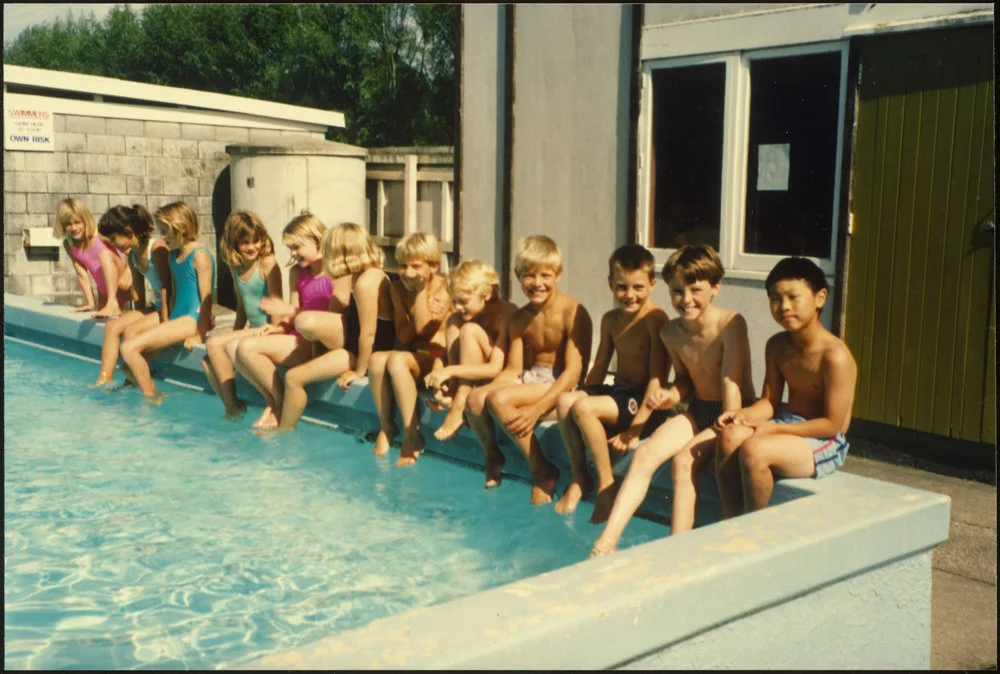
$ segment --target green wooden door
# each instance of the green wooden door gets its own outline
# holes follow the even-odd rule
[[[991,26],[872,38],[863,43],[852,191],[854,218],[847,273],[845,337],[859,364],[859,377],[854,414],[858,418],[955,438],[995,444],[995,379],[994,222],[993,43]]]

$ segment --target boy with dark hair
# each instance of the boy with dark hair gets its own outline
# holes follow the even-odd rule
[[[609,259],[609,282],[617,307],[603,315],[600,325],[600,339],[594,363],[587,376],[584,389],[560,394],[557,404],[560,429],[573,471],[573,480],[555,507],[558,514],[574,513],[580,499],[594,487],[587,468],[585,451],[591,455],[597,475],[597,490],[591,523],[599,523],[606,520],[614,502],[616,492],[607,438],[630,426],[648,390],[660,388],[665,377],[666,352],[657,335],[669,319],[663,309],[649,298],[656,281],[654,256],[640,244],[627,244],[616,249]],[[617,353],[617,369],[614,386],[603,384],[612,358]]]
[[[748,408],[725,413],[719,418],[720,438],[716,459],[717,478],[723,499],[723,517],[738,515],[740,500],[747,513],[768,506],[776,478],[817,478],[832,474],[844,463],[849,446],[844,436],[849,426],[857,376],[857,365],[847,346],[820,323],[820,314],[828,295],[826,278],[816,264],[806,258],[792,257],[779,261],[768,276],[765,284],[773,317],[784,330],[768,339],[765,352],[766,372],[761,398]],[[782,410],[781,401],[786,383],[788,387],[788,406]],[[738,453],[738,473],[732,457]]]
[[[737,312],[715,306],[711,303],[720,291],[724,268],[717,254],[710,245],[682,246],[668,260],[663,269],[663,277],[670,287],[672,305],[680,316],[666,324],[660,333],[675,373],[673,385],[650,392],[643,406],[648,409],[669,409],[692,395],[687,412],[666,420],[635,453],[604,530],[594,545],[591,556],[613,553],[625,527],[644,499],[654,474],[667,461],[672,459],[673,496],[671,534],[683,533],[693,527],[697,500],[696,473],[713,454],[717,431],[714,427],[719,416],[728,411],[735,411],[747,405],[753,389],[746,320]],[[646,420],[636,415],[627,442],[638,440],[637,425]]]

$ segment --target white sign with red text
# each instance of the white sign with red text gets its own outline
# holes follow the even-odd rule
[[[53,113],[49,110],[33,107],[5,107],[4,142],[4,150],[15,150],[53,152],[54,148]]]

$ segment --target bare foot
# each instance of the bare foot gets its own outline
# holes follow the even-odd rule
[[[616,545],[608,545],[602,544],[599,539],[593,546],[588,558],[588,559],[592,558],[605,556],[613,554],[616,552]]]
[[[532,505],[544,505],[552,502],[559,473],[555,466],[551,466],[532,475],[532,485],[530,501]]]
[[[455,436],[455,435],[464,423],[463,411],[452,408],[447,415],[441,426],[434,432],[434,437],[440,440],[447,440]]]
[[[113,378],[112,374],[108,374],[102,372],[94,384],[90,385],[89,389],[90,388],[97,388],[113,382]]]
[[[500,486],[502,481],[502,469],[505,462],[505,457],[499,453],[495,456],[491,456],[487,455],[485,459],[485,475],[486,479],[485,483],[484,490],[488,490]]]
[[[607,521],[610,515],[619,487],[618,483],[612,483],[612,485],[604,489],[598,491],[594,500],[594,508],[589,522],[593,524],[599,524]]]
[[[389,452],[391,440],[395,437],[398,432],[394,426],[389,432],[382,430],[379,431],[376,437],[373,452],[376,457],[385,457]]]
[[[401,448],[400,455],[395,464],[396,467],[404,467],[414,465],[422,452],[424,447],[424,442],[422,437],[417,433],[414,443],[406,439]]]
[[[156,406],[160,406],[165,398],[165,394],[161,391],[155,390],[153,394],[149,395],[144,395],[144,397],[148,403]]]
[[[592,488],[589,484],[585,484],[581,485],[578,481],[573,481],[567,488],[563,496],[556,503],[554,509],[557,514],[570,514],[575,512],[584,494]]]
[[[236,399],[236,404],[232,407],[226,407],[224,418],[231,421],[236,421],[242,417],[246,413],[247,409],[246,403],[239,399]]]
[[[272,407],[266,406],[260,417],[256,420],[252,426],[254,428],[260,429],[265,428],[275,428],[278,424],[278,420]]]

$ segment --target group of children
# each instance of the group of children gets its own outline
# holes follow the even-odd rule
[[[594,493],[593,523],[606,523],[591,555],[611,553],[661,465],[672,459],[672,534],[694,527],[699,472],[706,467],[718,482],[724,519],[767,506],[776,478],[823,477],[843,464],[857,371],[846,345],[822,326],[819,316],[829,293],[823,272],[807,258],[783,258],[764,283],[772,316],[783,329],[766,343],[764,384],[759,399],[754,395],[746,320],[739,313],[713,305],[725,270],[711,246],[684,246],[672,254],[661,271],[677,318],[672,319],[650,298],[656,282],[654,255],[636,243],[620,247],[610,256],[608,281],[616,306],[600,318],[596,355],[589,369],[594,326],[585,307],[558,289],[563,264],[558,246],[545,235],[521,239],[513,265],[527,303],[519,308],[500,296],[498,273],[483,261],[465,260],[441,276],[439,241],[425,233],[411,233],[396,246],[397,280],[386,275],[382,251],[364,228],[349,222],[328,228],[312,214],[296,216],[283,230],[283,242],[291,254],[286,301],[269,233],[254,213],[237,210],[227,218],[220,248],[234,278],[238,310],[233,331],[207,337],[204,370],[228,417],[238,419],[247,409],[235,392],[237,371],[263,395],[266,408],[252,426],[259,429],[293,429],[307,404],[307,384],[335,378],[342,389],[366,375],[381,425],[373,438],[375,455],[386,456],[403,420],[398,467],[415,464],[426,443],[419,428],[418,393],[421,385],[432,392],[426,404],[448,413],[433,436],[446,441],[466,422],[484,449],[486,489],[501,485],[504,458],[497,439],[498,426],[522,451],[531,469],[531,504],[552,503],[559,471],[544,455],[533,429],[541,419],[556,419],[572,468],[571,483],[554,505],[558,513],[573,513],[584,496]],[[57,228],[74,263],[86,301],[107,322],[98,385],[110,382],[120,352],[126,377],[153,401],[159,398],[147,362],[168,346],[182,343],[190,350],[212,330],[213,255],[198,243],[198,217],[186,203],[174,202],[150,214],[141,205],[113,207],[97,222],[81,202],[69,198],[58,205]],[[612,455],[634,451],[624,481],[617,486],[612,470]],[[150,283],[154,306],[146,306],[142,279]],[[95,305],[87,276],[88,270],[99,290]],[[131,295],[137,310],[120,314]]]

